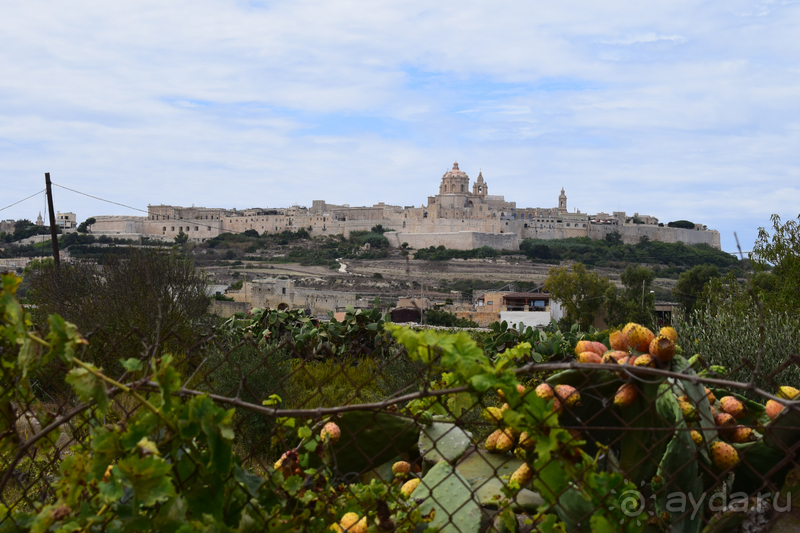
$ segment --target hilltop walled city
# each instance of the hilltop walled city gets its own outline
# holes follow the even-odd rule
[[[613,231],[619,232],[624,243],[637,244],[642,237],[666,243],[706,244],[720,250],[720,237],[718,232],[699,225],[692,229],[667,227],[652,216],[636,213],[629,215],[625,212],[586,214],[577,209],[568,210],[566,191],[561,188],[556,207],[521,208],[501,195],[490,195],[488,183],[481,172],[470,188],[470,177],[456,164],[442,176],[437,195],[427,197],[427,204],[419,207],[390,205],[382,202],[370,207],[328,204],[323,200],[314,200],[310,209],[305,207],[233,209],[163,205],[149,205],[147,216],[95,216],[96,222],[92,227],[92,233],[129,238],[147,237],[171,240],[183,231],[192,241],[201,242],[225,232],[243,232],[250,229],[269,234],[305,228],[312,236],[327,235],[349,235],[350,231],[368,230],[377,224],[395,230],[386,234],[392,246],[399,247],[403,242],[416,249],[443,245],[447,248],[463,250],[487,246],[500,250],[517,250],[521,241],[526,238],[547,239],[586,237],[601,239]]]

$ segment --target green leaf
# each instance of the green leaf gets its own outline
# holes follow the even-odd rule
[[[75,391],[78,396],[82,401],[87,402],[94,400],[102,413],[107,413],[109,402],[108,393],[104,382],[94,374],[85,368],[80,368],[75,368],[69,372],[65,380]],[[92,369],[97,370],[93,365],[89,365]]]
[[[150,506],[175,496],[175,491],[170,474],[171,466],[160,457],[150,456],[142,458],[130,455],[120,461],[116,466],[125,477],[128,483],[133,489],[136,502],[143,506]]]
[[[592,533],[613,533],[616,531],[611,525],[606,518],[598,514],[594,514],[590,519],[590,524]]]
[[[128,371],[141,371],[143,367],[141,360],[134,358],[130,358],[126,360],[121,360],[120,362],[124,368]]]
[[[301,439],[310,437],[312,434],[312,432],[310,428],[306,426],[301,426],[297,431],[298,435]]]

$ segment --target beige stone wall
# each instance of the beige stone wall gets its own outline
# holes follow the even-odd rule
[[[457,317],[472,320],[477,323],[482,327],[486,327],[492,323],[498,321],[500,314],[497,312],[473,311],[456,311],[455,313]]]
[[[244,281],[240,290],[226,292],[226,296],[232,297],[236,302],[247,302],[250,307],[269,307],[275,309],[309,309],[312,315],[324,315],[349,305],[354,307],[356,302],[355,293],[331,291],[321,291],[296,287],[294,280],[268,279]]]
[[[404,241],[413,249],[419,249],[442,245],[449,249],[466,250],[488,246],[500,250],[519,250],[519,237],[515,234],[485,233],[466,231],[461,232],[421,233],[389,232],[385,234],[392,247],[400,247]]]
[[[671,243],[682,242],[686,244],[706,244],[716,249],[721,249],[720,236],[717,230],[695,230],[679,228],[663,227],[648,225],[637,225],[633,224],[624,226],[602,225],[591,225],[588,236],[593,239],[603,239],[606,235],[619,230],[624,244],[635,244],[639,242],[642,236],[646,236],[652,241]]]

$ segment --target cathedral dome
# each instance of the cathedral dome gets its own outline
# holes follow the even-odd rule
[[[467,174],[459,169],[458,163],[454,162],[452,169],[446,172],[443,176],[443,178],[468,178]]]

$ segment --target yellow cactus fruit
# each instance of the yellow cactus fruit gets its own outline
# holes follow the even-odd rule
[[[634,366],[655,367],[656,365],[655,359],[649,354],[643,354],[639,356],[634,360]]]
[[[353,533],[367,533],[368,529],[367,517],[365,516],[360,519],[356,524],[351,527],[350,532]]]
[[[663,336],[669,338],[673,343],[677,343],[678,339],[678,335],[676,330],[673,327],[667,326],[660,328],[658,336]]]
[[[502,430],[498,429],[488,436],[486,440],[485,445],[486,449],[491,452],[495,451],[497,444],[498,436],[504,432]]]
[[[766,406],[766,413],[770,420],[775,420],[782,411],[784,409],[784,405],[774,400],[768,400]]]
[[[657,336],[649,343],[648,350],[651,355],[663,363],[666,363],[672,360],[676,352],[676,345],[671,339],[665,336]]]
[[[404,475],[410,472],[411,466],[409,462],[403,461],[399,461],[394,463],[392,467],[392,472],[395,476],[400,475]]]
[[[732,396],[726,396],[720,399],[720,406],[723,412],[730,414],[733,418],[738,419],[742,418],[747,414],[747,410],[744,404],[736,398]]]
[[[527,463],[523,463],[511,476],[509,481],[516,481],[520,487],[524,486],[532,480],[533,476],[533,472]]]
[[[497,424],[503,421],[503,417],[502,410],[496,407],[487,407],[482,413],[483,417],[490,422]]]
[[[625,360],[630,355],[625,351],[615,350],[605,352],[600,360],[604,363],[615,364],[620,364],[624,358]]]
[[[409,497],[421,482],[420,478],[415,478],[410,480],[403,484],[400,490],[402,495]]]
[[[496,389],[498,390],[496,391],[498,395],[502,401],[505,401],[506,399],[505,393],[500,389]]]
[[[705,392],[709,403],[711,405],[713,405],[716,400],[715,396],[711,390],[707,388],[705,388]]]
[[[800,390],[793,387],[787,386],[781,386],[776,394],[780,398],[788,400],[792,400],[800,394]]]
[[[360,518],[358,514],[354,512],[347,512],[340,520],[339,525],[345,530],[350,530],[350,528],[358,522]]]
[[[537,396],[546,400],[552,399],[554,396],[554,390],[550,385],[546,383],[542,383],[535,388],[535,392]]]
[[[647,352],[651,342],[656,336],[647,328],[641,325],[633,323],[635,324],[627,324],[623,331],[627,330],[626,339],[627,343],[630,347],[642,352]]]
[[[575,388],[569,385],[562,384],[555,387],[555,395],[562,403],[568,407],[580,407],[582,404],[580,394]]]
[[[524,449],[531,450],[535,448],[536,441],[529,436],[528,432],[521,432],[519,439],[519,446]]]
[[[697,446],[701,446],[703,442],[703,438],[701,433],[695,430],[691,430],[690,434],[693,441]]]
[[[688,421],[692,421],[697,419],[697,414],[696,410],[692,404],[686,401],[678,400],[678,404],[683,414],[684,418]]]
[[[330,525],[328,529],[337,533],[343,533],[344,531],[341,526],[337,523],[334,523]]]
[[[601,356],[594,352],[587,351],[579,354],[578,353],[577,360],[580,363],[602,363],[602,359]]]
[[[501,406],[500,411],[503,412],[507,410],[510,409],[510,405],[507,403],[505,403]]]
[[[499,453],[505,453],[509,451],[513,448],[515,444],[515,440],[510,432],[504,431],[497,437],[496,442],[495,451]]]
[[[339,427],[335,422],[329,422],[325,424],[320,432],[320,437],[323,442],[329,442],[334,445],[339,439],[341,435],[341,431]]]
[[[739,457],[737,451],[730,445],[721,441],[716,441],[710,445],[710,453],[712,462],[719,470],[726,470],[735,466],[739,461]]]
[[[737,443],[743,443],[752,442],[757,440],[756,434],[754,433],[753,429],[745,426],[737,425],[730,434],[729,438],[732,442]]]
[[[612,350],[619,351],[627,351],[628,347],[626,342],[625,337],[622,331],[615,331],[610,334],[609,339],[609,343]]]
[[[615,395],[614,401],[614,405],[621,408],[627,408],[635,402],[638,396],[638,391],[632,383],[625,383],[620,387]]]

